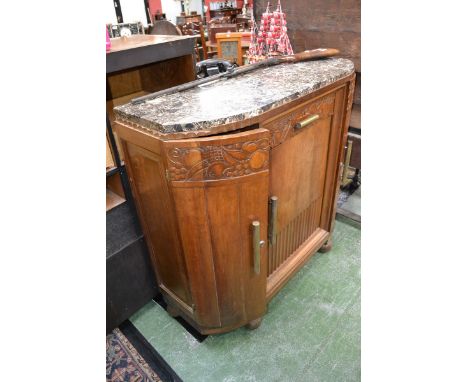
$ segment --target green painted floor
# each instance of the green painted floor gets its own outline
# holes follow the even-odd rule
[[[318,253],[299,271],[270,303],[260,328],[252,331],[242,328],[227,334],[210,336],[200,343],[189,334],[177,321],[173,319],[156,303],[151,302],[131,317],[131,321],[185,382],[290,381],[350,382],[360,380],[360,229],[337,220],[333,237],[335,247],[327,254]]]

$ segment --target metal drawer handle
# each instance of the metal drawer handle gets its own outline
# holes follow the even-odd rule
[[[254,271],[257,275],[260,274],[260,265],[261,261],[260,252],[260,248],[263,247],[263,246],[265,242],[260,240],[260,222],[258,221],[254,221],[251,223],[252,227],[252,243],[254,259]]]
[[[304,128],[316,120],[320,118],[320,116],[319,114],[315,114],[297,123],[296,122],[295,128],[298,129]]]
[[[272,196],[269,201],[269,205],[270,209],[269,214],[268,235],[268,239],[272,247],[276,244],[277,224],[278,197],[276,196]]]

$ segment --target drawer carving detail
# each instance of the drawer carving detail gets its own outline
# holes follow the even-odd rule
[[[286,138],[297,122],[312,114],[320,114],[321,117],[328,115],[327,110],[334,104],[335,94],[331,94],[311,103],[306,107],[285,115],[275,120],[271,123],[271,127],[265,127],[271,130],[271,139],[270,144],[272,148],[282,143]]]
[[[268,169],[269,165],[269,141],[266,137],[258,140],[238,143],[221,146],[210,146],[174,148],[168,150],[169,169],[170,179],[173,181],[183,181],[216,180],[226,178],[238,177]]]

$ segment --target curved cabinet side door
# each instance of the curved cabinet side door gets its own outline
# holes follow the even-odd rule
[[[152,264],[156,274],[160,291],[170,293],[172,298],[176,300],[184,312],[192,313],[192,299],[189,286],[187,272],[177,233],[177,222],[165,173],[164,161],[161,155],[155,150],[151,151],[131,141],[122,139],[122,146],[125,156],[126,167],[129,174],[134,197],[150,254]]]
[[[264,129],[255,129],[246,132],[202,138],[168,141],[164,142],[169,182],[174,200],[180,237],[184,254],[194,305],[194,318],[202,331],[220,332],[243,325],[263,315],[266,310],[266,278],[267,272],[266,245],[260,247],[260,261],[255,263],[252,222],[260,222],[260,240],[267,241],[269,169],[269,132]]]

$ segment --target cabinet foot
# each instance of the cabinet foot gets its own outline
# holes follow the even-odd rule
[[[332,248],[332,240],[330,239],[326,241],[319,250],[319,252],[324,253],[329,252]]]
[[[179,316],[178,310],[172,306],[168,304],[166,310],[169,315],[174,318]]]
[[[256,329],[260,326],[263,317],[261,317],[251,321],[245,325],[247,329],[252,330]]]

